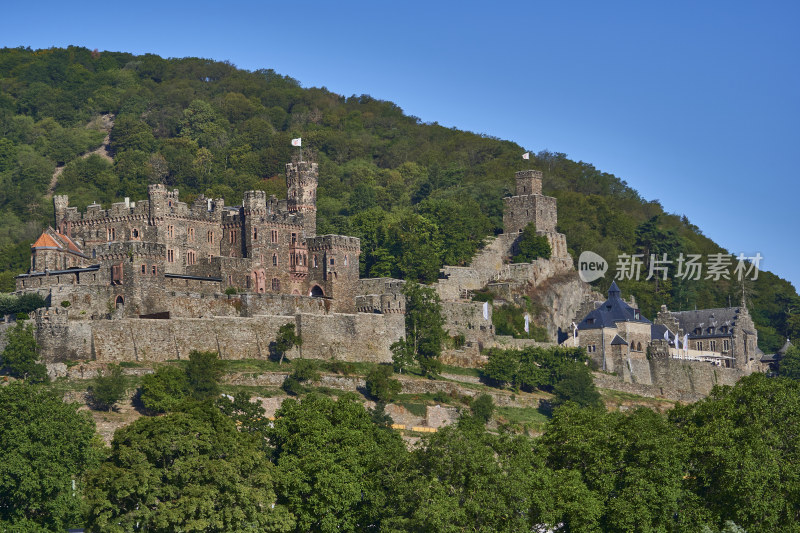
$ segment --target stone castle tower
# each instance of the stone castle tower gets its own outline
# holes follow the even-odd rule
[[[516,234],[522,232],[531,221],[535,223],[537,234],[546,236],[551,247],[552,257],[568,257],[565,235],[557,233],[557,203],[556,198],[542,195],[542,172],[535,170],[524,170],[515,173],[516,188],[515,195],[504,199],[504,213],[503,217],[504,233],[509,234]]]
[[[286,164],[287,196],[287,208],[289,212],[302,212],[304,219],[304,225],[305,237],[316,237],[316,200],[318,180],[318,163],[306,161],[296,158],[291,162]]]

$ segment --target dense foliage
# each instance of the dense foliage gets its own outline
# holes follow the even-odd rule
[[[800,531],[800,440],[800,381],[753,374],[732,387],[715,388],[710,397],[695,404],[675,407],[666,416],[644,408],[615,413],[569,403],[557,408],[540,437],[486,431],[483,422],[491,416],[491,400],[474,399],[473,413],[408,447],[377,410],[368,413],[354,394],[343,394],[338,400],[315,394],[285,401],[272,422],[266,419],[262,408],[244,396],[218,398],[217,403],[185,401],[175,413],[143,418],[117,431],[103,461],[94,447],[92,421],[35,385],[12,384],[0,390],[0,525],[7,530],[62,530],[71,525],[87,525],[90,531],[366,531],[591,531],[746,532]]]
[[[84,473],[99,458],[98,449],[93,443],[95,437],[94,424],[88,416],[77,411],[78,404],[65,404],[57,397],[38,386],[17,383],[0,387],[0,531],[38,531],[42,528],[51,531],[62,531],[82,523],[85,503],[82,497]]]
[[[424,375],[434,375],[438,373],[441,367],[440,357],[442,352],[442,345],[447,335],[444,329],[444,319],[442,314],[440,298],[434,289],[409,280],[403,287],[403,293],[406,299],[405,326],[405,336],[391,346],[395,371],[400,371],[414,363],[418,364]]]
[[[515,143],[427,123],[403,113],[397,105],[365,95],[344,97],[319,88],[303,89],[297,81],[269,70],[247,72],[225,63],[196,58],[174,59],[73,48],[34,50],[19,48],[0,51],[0,290],[11,290],[14,276],[28,268],[28,245],[52,218],[52,206],[46,195],[56,165],[65,165],[54,192],[69,194],[72,204],[82,208],[94,200],[106,204],[123,197],[143,198],[151,181],[178,188],[187,200],[201,193],[238,203],[244,190],[257,189],[284,195],[283,166],[292,155],[289,139],[299,136],[317,155],[321,171],[318,206],[318,231],[356,235],[362,239],[361,275],[371,277],[389,275],[429,282],[436,279],[441,264],[465,265],[484,238],[502,230],[502,197],[513,192],[513,171],[522,169],[522,148]],[[565,154],[543,151],[523,164],[543,171],[545,193],[558,197],[559,231],[565,233],[572,255],[591,249],[606,258],[613,270],[619,253],[643,253],[647,274],[650,254],[667,253],[674,262],[681,253],[710,254],[724,251],[685,218],[665,213],[658,201],[646,201],[623,181],[584,162],[571,161]],[[778,349],[784,337],[800,335],[800,298],[788,282],[765,272],[744,287],[736,280],[623,280],[621,290],[635,295],[645,315],[652,317],[663,302],[673,310],[722,306],[740,302],[745,291],[759,331],[760,346],[766,351]],[[79,157],[102,142],[97,117],[110,112],[116,116],[111,136],[113,163],[98,156]],[[594,283],[603,293],[612,279],[608,276]]]
[[[15,377],[34,382],[47,381],[47,370],[44,364],[38,363],[38,351],[33,329],[33,324],[19,319],[13,328],[9,329],[6,335],[6,345],[0,355],[0,371]]]

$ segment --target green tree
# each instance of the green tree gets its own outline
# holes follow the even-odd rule
[[[366,387],[368,394],[379,402],[383,404],[391,402],[397,394],[401,391],[402,387],[400,381],[392,378],[392,367],[382,365],[372,369],[368,374],[366,378]]]
[[[562,405],[567,402],[572,402],[582,407],[600,408],[604,405],[595,385],[591,374],[587,366],[581,365],[573,365],[564,372],[560,379],[553,387],[553,392],[555,396],[553,404],[556,407]]]
[[[756,373],[741,379],[735,386],[715,387],[707,398],[692,404],[676,407],[670,414],[670,419],[680,432],[682,446],[689,454],[686,464],[685,485],[702,502],[708,516],[702,517],[715,528],[720,528],[725,520],[731,520],[748,531],[758,532],[777,531],[795,531],[798,527],[798,500],[800,480],[796,465],[800,454],[800,442],[795,436],[800,428],[800,382],[784,378],[769,378],[762,374]]]
[[[344,395],[337,400],[311,393],[301,403],[291,399],[284,401],[277,413],[269,438],[273,447],[278,476],[277,490],[279,503],[285,505],[297,518],[297,531],[365,531],[380,526],[381,520],[392,510],[388,503],[398,471],[398,465],[407,453],[399,435],[373,423],[363,405],[351,394]]]
[[[443,328],[444,322],[441,312],[441,305],[439,296],[433,288],[427,287],[413,281],[407,281],[403,288],[403,293],[406,299],[405,329],[406,337],[400,341],[392,345],[392,350],[395,355],[395,364],[401,364],[411,357],[418,363],[424,376],[438,373],[441,366],[440,358],[442,347],[442,343],[447,335]]]
[[[252,436],[238,431],[234,422],[216,409],[197,408],[190,412],[171,413],[160,417],[142,418],[116,431],[109,459],[89,474],[87,496],[89,508],[88,527],[90,531],[117,532],[140,530],[159,532],[186,531],[230,532],[259,531],[292,531],[294,520],[285,507],[276,502],[274,489],[275,469]]]
[[[778,375],[797,380],[800,380],[800,348],[794,346],[790,346],[779,362],[778,367]]]
[[[194,399],[202,401],[216,398],[220,394],[219,386],[219,382],[222,376],[224,368],[224,363],[219,358],[216,352],[210,351],[200,351],[194,350],[190,352],[189,359],[186,369],[186,374],[191,394]]]
[[[186,371],[179,367],[173,366],[161,366],[152,374],[148,374],[142,377],[139,393],[139,398],[146,410],[152,413],[163,413],[178,410],[190,395],[189,383]]]
[[[118,365],[109,365],[107,371],[98,370],[98,374],[93,383],[88,389],[92,404],[97,408],[111,411],[116,403],[123,398],[125,391],[125,380],[122,368]]]
[[[295,323],[288,323],[279,327],[278,332],[274,346],[274,351],[279,358],[279,364],[282,364],[284,358],[287,352],[293,348],[302,346],[302,339],[295,331]]]
[[[471,401],[470,408],[473,416],[484,424],[488,423],[494,413],[495,405],[492,397],[487,394],[482,394]]]
[[[19,319],[15,326],[7,332],[7,343],[0,357],[3,371],[15,377],[35,382],[47,381],[47,373],[46,368],[43,364],[37,363],[38,355],[38,350],[33,331],[33,325]]]
[[[78,412],[78,404],[66,404],[52,393],[39,386],[16,383],[0,388],[0,485],[0,529],[8,531],[64,531],[68,528],[81,525],[83,510],[84,471],[99,458],[99,446],[95,444],[95,426],[86,412]]]
[[[635,531],[666,531],[681,528],[687,531],[699,530],[698,523],[686,523],[687,515],[697,516],[694,511],[687,509],[695,499],[683,488],[687,448],[680,443],[676,429],[665,417],[649,409],[641,408],[625,414],[617,412],[606,413],[600,410],[581,409],[573,404],[568,404],[556,411],[541,440],[549,466],[558,473],[576,473],[601,504],[602,513],[599,519],[600,530],[612,532]]]
[[[548,240],[546,236],[537,234],[536,226],[534,222],[530,222],[524,229],[518,243],[518,252],[513,259],[514,262],[531,262],[540,258],[549,259],[551,255],[551,248]]]

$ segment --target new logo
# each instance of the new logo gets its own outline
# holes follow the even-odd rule
[[[578,262],[578,273],[581,280],[588,283],[603,277],[608,269],[608,263],[599,255],[590,251],[585,251],[581,253]]]

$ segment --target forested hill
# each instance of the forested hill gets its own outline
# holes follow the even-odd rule
[[[502,230],[502,198],[513,190],[513,171],[531,167],[544,171],[546,192],[559,198],[559,225],[575,257],[583,250],[596,251],[614,265],[618,253],[710,254],[724,251],[685,218],[666,213],[657,201],[647,201],[621,179],[559,153],[540,152],[528,162],[521,159],[523,148],[512,142],[431,124],[405,114],[397,105],[364,95],[344,97],[319,88],[302,88],[296,80],[270,70],[244,71],[226,63],[194,58],[174,59],[74,48],[41,50],[0,49],[0,291],[13,289],[13,276],[28,269],[29,245],[44,225],[52,222],[52,204],[48,191],[56,166],[65,165],[53,192],[70,195],[71,204],[83,208],[94,200],[106,205],[123,197],[145,199],[148,183],[161,182],[179,189],[187,201],[198,194],[225,198],[228,205],[240,202],[244,190],[262,189],[280,196],[286,193],[282,170],[293,154],[289,139],[302,136],[304,145],[316,152],[320,167],[318,230],[362,237],[362,276],[388,275],[432,281],[442,264],[465,264],[484,237]],[[758,326],[761,348],[768,352],[782,345],[783,337],[800,334],[800,298],[788,282],[765,272],[744,288]],[[737,281],[622,282],[623,293],[633,293],[646,315],[653,317],[662,302],[674,310],[724,306],[741,301],[742,288]],[[114,114],[110,143],[113,162],[98,155],[82,156],[101,145],[100,116]],[[596,284],[601,292],[608,287],[610,274]]]

